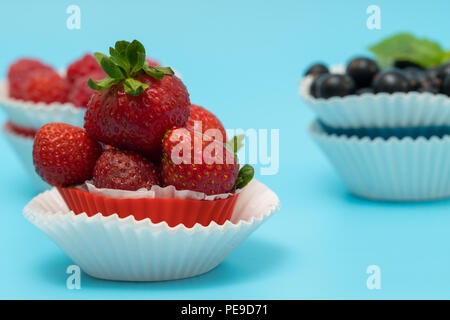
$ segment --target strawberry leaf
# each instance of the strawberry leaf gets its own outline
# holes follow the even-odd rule
[[[104,54],[97,52],[96,53],[95,51],[94,56],[98,64],[101,65],[101,62],[103,58],[107,58],[108,57]]]
[[[157,79],[162,79],[164,77],[164,73],[163,73],[159,71],[154,67],[148,66],[149,65],[144,65],[143,69],[146,74],[151,76]]]
[[[246,135],[244,134],[239,134],[241,135],[236,135],[232,138],[230,139],[226,142],[226,146],[235,153],[236,153],[242,148]]]
[[[108,77],[105,78],[100,80],[96,82],[95,82],[90,78],[88,81],[88,86],[94,90],[98,90],[101,91],[105,90],[109,88],[113,85],[119,82],[119,80]]]
[[[136,96],[143,92],[149,86],[135,79],[145,73],[157,79],[161,79],[166,75],[174,75],[173,70],[169,67],[150,67],[146,61],[146,52],[144,47],[137,39],[131,42],[125,41],[116,41],[114,48],[109,48],[110,57],[101,53],[94,54],[96,60],[100,65],[108,76],[107,78],[96,82],[91,79],[88,82],[89,87],[95,90],[105,90],[115,84],[119,83],[123,84],[126,93]]]
[[[127,50],[130,44],[130,42],[123,40],[121,41],[117,41],[115,44],[115,51],[117,52],[118,56],[123,57],[121,58],[126,58],[127,54]]]
[[[159,72],[161,72],[165,75],[173,75],[175,74],[173,70],[169,67],[164,67],[154,66],[156,67],[152,67]]]
[[[131,68],[131,72],[134,73],[140,70],[144,67],[145,61],[145,55],[146,57],[145,49],[139,41],[135,40],[128,46],[127,51],[127,55],[129,63]]]
[[[148,66],[146,63],[143,68],[144,72],[149,75],[153,77],[158,79],[162,79],[164,76],[165,75],[174,75],[174,71],[169,67],[160,67]]]
[[[127,59],[121,56],[114,48],[110,47],[110,57],[112,61],[122,69],[124,74],[128,74],[130,71],[130,67]]]
[[[111,58],[105,57],[101,59],[101,63],[100,64],[107,75],[114,79],[124,79],[125,77],[124,73],[122,71],[119,67],[119,66],[115,64]]]
[[[125,92],[133,96],[137,96],[141,94],[147,87],[148,89],[148,85],[132,78],[128,78],[122,83],[124,84]]]
[[[251,165],[247,164],[246,163],[239,171],[238,176],[235,183],[235,189],[241,189],[247,185],[253,178],[254,176],[254,169]]]

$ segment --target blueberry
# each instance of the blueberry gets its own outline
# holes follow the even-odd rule
[[[442,81],[438,76],[439,71],[441,66],[435,66],[437,67],[433,67],[426,70],[425,73],[427,75],[429,82],[430,83],[426,86],[430,86],[439,89],[441,85]]]
[[[387,70],[379,73],[375,78],[373,82],[373,88],[375,93],[379,93],[384,92],[388,93],[401,92],[408,92],[410,88],[409,84],[409,80],[405,73],[400,70],[392,69],[391,70]]]
[[[354,81],[357,88],[361,88],[365,87],[370,86],[375,75],[379,72],[379,68],[377,64],[374,60],[367,58],[363,57],[359,57],[351,60],[347,67],[346,72]]]
[[[326,99],[332,97],[337,96],[342,97],[348,95],[353,94],[355,90],[355,85],[353,79],[347,75],[335,74],[322,74],[317,80],[316,89],[316,93],[317,97]]]
[[[408,72],[404,71],[408,78],[409,82],[410,90],[415,91],[421,88],[426,88],[433,87],[434,84],[431,78],[427,73],[422,71],[416,72]]]
[[[409,75],[415,75],[420,74],[426,72],[423,69],[415,67],[407,67],[403,69],[403,72]]]
[[[310,75],[314,78],[311,84],[310,89],[310,93],[313,97],[317,98],[316,91],[316,81],[319,76],[323,74],[328,74],[329,72],[328,68],[323,64],[322,63],[318,63],[313,65],[306,71],[305,76]]]
[[[311,84],[309,91],[312,96],[316,98],[317,98],[316,90],[316,86],[318,77],[314,78]]]
[[[438,67],[437,73],[436,77],[440,79],[442,84],[443,80],[444,81],[447,75],[450,75],[450,63],[446,63]]]
[[[436,67],[432,67],[425,70],[425,73],[430,77],[436,78],[440,68],[440,66],[434,66]]]
[[[316,77],[320,75],[325,73],[329,73],[329,71],[327,67],[323,64],[322,63],[318,63],[309,67],[305,73],[305,76],[310,75]]]
[[[424,70],[414,67],[406,67],[403,71],[407,77],[408,77],[410,86],[410,90],[416,90],[420,88],[421,87],[420,83],[426,80],[427,76]]]
[[[367,87],[363,88],[361,88],[357,90],[356,90],[355,94],[358,95],[360,95],[368,93],[373,94],[374,92],[373,88]]]
[[[441,89],[441,93],[446,94],[448,96],[450,96],[450,75],[447,75],[442,83]]]
[[[423,67],[413,62],[409,61],[402,60],[398,60],[394,62],[394,66],[395,68],[404,69],[410,67],[418,68],[419,69],[423,69]]]
[[[439,93],[439,90],[437,88],[433,87],[426,87],[428,88],[423,87],[421,89],[420,87],[417,91],[421,93],[430,93],[435,94]]]

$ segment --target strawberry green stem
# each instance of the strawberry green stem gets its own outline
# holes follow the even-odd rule
[[[114,48],[110,47],[109,51],[110,56],[100,53],[95,53],[94,55],[97,61],[107,75],[107,77],[96,82],[89,78],[88,86],[95,90],[106,90],[112,86],[118,84],[123,84],[126,93],[135,96],[140,95],[149,86],[136,79],[143,74],[149,75],[157,79],[161,79],[166,75],[173,75],[174,73],[170,67],[161,67],[149,66],[146,60],[146,52],[144,47],[137,39],[131,42],[125,41],[117,41]]]

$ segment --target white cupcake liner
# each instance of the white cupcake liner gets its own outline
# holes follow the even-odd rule
[[[48,104],[44,103],[38,103],[10,98],[8,94],[8,85],[7,81],[0,82],[0,105],[6,113],[8,118],[14,123],[20,126],[36,129],[36,130],[48,123],[57,122],[62,122],[81,127],[83,127],[84,121],[84,116],[86,108],[76,107],[70,103],[56,103],[56,102]]]
[[[253,180],[242,192],[238,200],[231,220],[220,226],[213,222],[207,228],[198,224],[191,228],[181,225],[171,228],[164,222],[154,224],[148,219],[137,221],[131,216],[121,219],[114,215],[106,217],[99,214],[89,218],[84,214],[76,215],[69,210],[56,189],[44,192],[33,199],[24,209],[24,216],[50,237],[82,270],[93,277],[111,280],[134,281],[158,281],[179,279],[196,276],[209,271],[222,262],[236,247],[265,221],[273,213],[279,209],[279,200],[275,193],[258,181]]]
[[[313,76],[307,76],[302,79],[300,85],[299,92],[301,96],[322,122],[336,128],[374,128],[387,127],[391,128],[400,127],[433,126],[450,126],[450,99],[447,95],[415,92],[389,94],[385,93],[354,95],[343,97],[333,97],[329,99],[317,99],[311,96],[310,91],[310,87],[313,80]],[[345,69],[344,65],[335,66],[330,70],[334,73],[343,73]]]
[[[48,184],[44,182],[36,172],[34,167],[32,154],[34,138],[23,136],[10,131],[4,126],[2,129],[4,135],[22,163],[24,167],[30,178],[30,181],[34,184],[35,188],[39,193],[50,188]]]
[[[325,133],[316,120],[309,128],[309,132],[333,165],[350,191],[359,196],[375,200],[398,201],[423,201],[450,197],[450,136],[446,135],[440,138],[434,136],[428,139],[421,137],[414,139],[407,137],[400,139],[393,137],[386,140],[381,138],[371,139],[367,137],[361,138]]]
[[[183,199],[206,200],[210,201],[218,199],[224,199],[241,192],[241,189],[237,189],[234,193],[228,193],[212,195],[206,195],[205,193],[189,190],[178,190],[173,186],[162,187],[157,185],[153,185],[150,190],[143,188],[134,191],[105,188],[97,188],[92,181],[87,181],[82,185],[78,187],[78,188],[100,196],[115,198],[129,199],[152,198],[176,198]]]

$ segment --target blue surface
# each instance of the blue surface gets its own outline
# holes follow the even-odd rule
[[[66,290],[66,267],[73,263],[45,235],[23,218],[20,210],[35,194],[26,175],[4,138],[0,137],[0,212],[0,298],[119,299],[252,299],[350,298],[373,299],[410,298],[450,298],[450,244],[450,201],[415,204],[395,204],[371,202],[351,196],[305,131],[313,117],[297,94],[298,81],[306,66],[317,59],[336,64],[364,51],[368,45],[392,33],[405,30],[436,39],[449,49],[448,33],[450,2],[446,1],[395,1],[376,1],[381,8],[382,30],[372,32],[366,28],[366,8],[372,1],[221,1],[107,1],[76,1],[82,12],[81,30],[66,30],[66,9],[73,1],[16,1],[0,3],[0,20],[2,47],[0,70],[3,77],[9,63],[19,56],[32,54],[60,68],[87,51],[101,51],[119,39],[140,39],[149,50],[150,55],[179,70],[194,102],[208,107],[218,115],[229,128],[280,128],[280,170],[276,176],[258,177],[278,193],[283,208],[227,258],[219,267],[205,275],[185,280],[161,283],[122,283],[97,280],[83,274],[81,290]],[[372,263],[381,267],[381,290],[367,290],[365,269]]]

